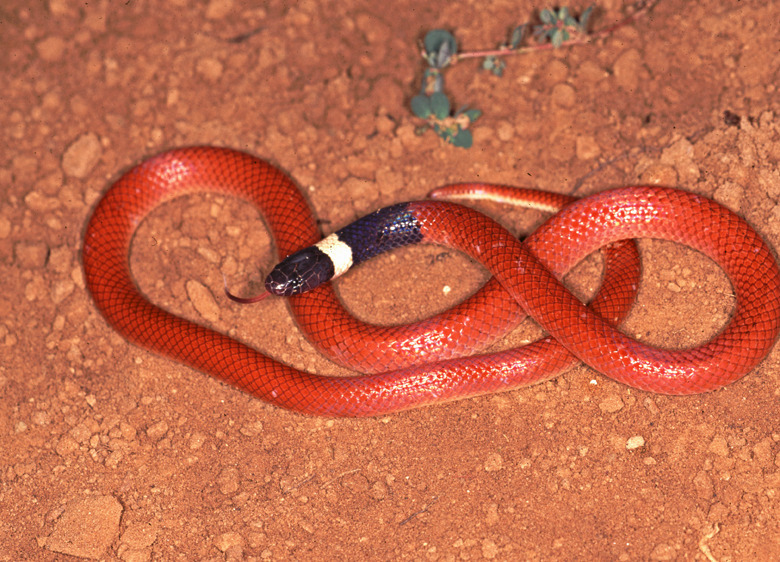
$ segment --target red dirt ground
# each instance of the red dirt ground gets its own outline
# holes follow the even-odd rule
[[[278,410],[204,375],[130,345],[108,327],[85,290],[79,255],[84,226],[96,199],[122,171],[156,152],[179,145],[212,144],[243,149],[280,165],[303,188],[328,232],[381,205],[424,196],[433,187],[449,182],[478,180],[523,185],[580,195],[639,182],[672,185],[713,197],[745,217],[776,250],[780,244],[780,144],[778,27],[780,5],[760,1],[662,0],[646,18],[595,44],[512,58],[502,79],[477,71],[478,62],[463,62],[446,73],[447,89],[458,101],[483,110],[470,151],[443,144],[431,132],[417,137],[408,105],[422,74],[416,44],[430,28],[450,28],[464,49],[491,48],[542,5],[524,2],[243,1],[239,0],[91,2],[5,0],[0,10],[2,76],[0,208],[0,560],[67,560],[74,556],[108,560],[470,560],[771,560],[780,553],[780,353],[776,348],[754,372],[724,390],[700,396],[666,397],[635,391],[582,367],[532,388],[366,420],[322,420]],[[242,308],[221,298],[221,271],[241,290],[249,291],[275,259],[257,212],[228,198],[182,198],[158,210],[141,226],[133,250],[134,272],[142,289],[158,304],[205,323],[186,293],[187,281],[203,283],[220,305],[212,324],[293,365],[320,373],[346,372],[316,354],[296,329],[282,299]],[[643,242],[643,283],[626,331],[658,345],[681,348],[705,341],[723,326],[733,308],[728,282],[716,265],[674,244]],[[379,259],[343,279],[338,290],[355,315],[377,322],[409,321],[448,307],[483,282],[484,272],[461,256],[438,248],[414,248]],[[481,208],[519,233],[532,229],[542,216],[485,204]],[[573,278],[586,289],[598,283],[598,261],[589,259]],[[624,9],[620,0],[606,0],[594,25],[616,22]]]

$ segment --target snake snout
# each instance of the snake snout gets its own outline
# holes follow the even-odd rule
[[[289,256],[276,265],[266,278],[265,283],[266,290],[271,294],[279,296],[290,296],[300,294],[312,290],[334,277],[334,268],[332,260],[316,246],[310,246]]]

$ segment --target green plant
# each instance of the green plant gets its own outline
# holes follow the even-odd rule
[[[619,28],[635,21],[652,7],[659,0],[638,0],[633,6],[634,12],[614,25],[589,33],[588,23],[594,7],[589,7],[580,14],[579,18],[575,18],[567,7],[541,10],[538,23],[532,26],[534,36],[529,40],[527,31],[532,25],[527,23],[514,27],[507,42],[503,43],[493,50],[458,52],[457,42],[453,34],[446,30],[436,29],[429,31],[425,36],[421,53],[428,66],[424,71],[420,93],[411,99],[411,110],[417,116],[427,122],[417,130],[420,135],[430,128],[447,142],[459,147],[470,148],[474,142],[469,126],[482,115],[480,110],[463,107],[452,113],[450,98],[444,93],[443,69],[464,59],[473,58],[483,58],[482,68],[498,76],[502,76],[507,62],[501,57],[587,43],[610,34]]]

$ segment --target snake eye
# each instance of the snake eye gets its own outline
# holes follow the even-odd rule
[[[311,290],[331,279],[334,274],[334,268],[331,258],[315,246],[310,246],[291,255],[283,260],[270,272],[265,281],[266,290],[273,295],[282,296],[290,296],[300,294]]]

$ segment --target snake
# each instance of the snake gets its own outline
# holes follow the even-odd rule
[[[780,329],[780,271],[771,249],[741,217],[708,198],[677,189],[657,186],[623,186],[578,199],[553,194],[537,203],[539,208],[559,209],[523,242],[485,214],[454,201],[470,197],[475,188],[469,183],[436,191],[432,199],[396,204],[365,217],[324,239],[306,198],[289,177],[274,165],[242,151],[210,146],[175,148],[146,159],[123,173],[99,198],[85,228],[81,257],[88,291],[108,324],[132,344],[202,371],[276,406],[304,414],[337,417],[375,416],[451,400],[513,389],[550,379],[578,361],[621,383],[648,392],[682,395],[713,391],[734,382],[752,370],[769,354]],[[483,265],[493,276],[479,291],[459,305],[426,320],[406,326],[371,326],[351,317],[327,278],[342,273],[342,265],[331,266],[325,280],[292,282],[304,291],[287,297],[297,323],[320,351],[361,373],[354,376],[332,376],[305,372],[265,355],[237,339],[162,309],[141,293],[130,269],[131,246],[138,226],[153,209],[176,197],[203,191],[238,197],[258,207],[275,242],[283,278],[311,268],[301,266],[300,255],[334,247],[356,263],[398,246],[427,242],[459,250]],[[671,240],[703,252],[723,269],[732,284],[736,305],[728,324],[710,341],[691,349],[671,350],[649,346],[621,332],[617,327],[632,306],[639,281],[637,249],[632,241],[643,237]],[[579,301],[560,280],[580,260],[603,247],[606,251],[604,281],[590,304]],[[527,314],[548,334],[532,344],[494,353],[482,353],[489,344],[516,325]],[[491,195],[500,199],[505,193],[499,189]]]

